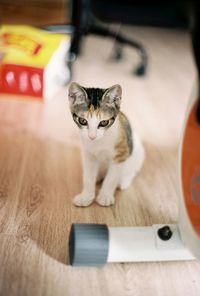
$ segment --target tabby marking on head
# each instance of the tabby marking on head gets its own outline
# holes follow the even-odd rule
[[[108,130],[114,123],[117,116],[119,112],[121,97],[121,88],[119,85],[115,85],[110,88],[106,89],[94,88],[89,88],[83,87],[76,83],[71,83],[69,90],[69,97],[70,107],[73,118],[75,122],[82,131],[82,136],[91,140],[98,140],[104,136],[106,130]]]

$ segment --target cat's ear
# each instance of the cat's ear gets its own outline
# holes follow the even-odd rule
[[[69,94],[68,92],[69,101],[70,105],[76,104],[80,104],[86,101],[87,99],[87,95],[85,91],[78,83],[72,82],[69,87]]]
[[[117,84],[118,85],[115,85],[106,90],[105,94],[103,96],[103,101],[108,104],[116,104],[114,105],[118,108],[120,108],[121,98],[122,94],[122,90],[121,86]]]

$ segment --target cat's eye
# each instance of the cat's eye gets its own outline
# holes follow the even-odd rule
[[[79,117],[78,120],[78,121],[81,125],[86,126],[87,124],[87,120],[83,118]]]
[[[103,120],[99,123],[99,127],[105,127],[109,124],[109,120]]]

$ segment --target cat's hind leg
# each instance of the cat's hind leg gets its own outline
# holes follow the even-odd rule
[[[137,174],[140,170],[143,164],[145,156],[145,152],[142,144],[140,140],[137,135],[134,135],[134,148],[132,154],[124,163],[121,174],[118,187],[122,190],[127,189],[131,184],[133,180]]]

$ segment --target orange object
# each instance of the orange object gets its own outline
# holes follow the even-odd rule
[[[191,108],[186,124],[183,138],[182,147],[182,157],[181,161],[182,169],[182,184],[183,196],[185,203],[186,209],[191,223],[194,229],[198,236],[200,236],[200,124],[197,120],[196,109],[197,111],[197,103],[194,103]]]

